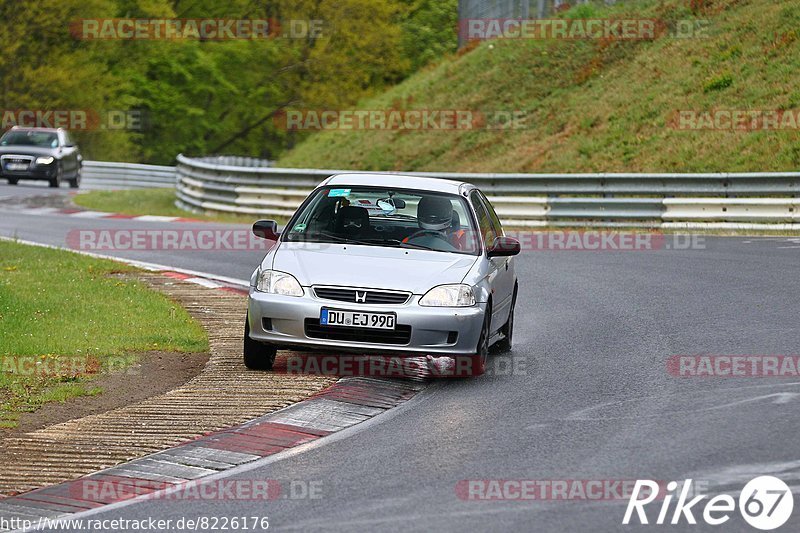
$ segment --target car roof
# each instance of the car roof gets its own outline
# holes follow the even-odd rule
[[[14,126],[7,131],[23,131],[21,132],[30,131],[45,132],[56,133],[63,130],[63,128],[56,128],[36,127],[32,127]]]
[[[419,176],[413,176],[398,174],[370,173],[345,173],[332,176],[322,182],[319,186],[373,186],[403,189],[413,189],[454,194],[459,194],[463,187],[474,188],[470,184],[453,180]]]

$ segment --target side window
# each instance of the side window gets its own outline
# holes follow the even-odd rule
[[[470,200],[476,213],[478,221],[479,228],[483,241],[488,248],[493,242],[496,235],[489,215],[477,191],[473,191],[470,196]]]
[[[497,235],[501,236],[505,235],[501,222],[492,205],[481,191],[480,196],[484,202]]]

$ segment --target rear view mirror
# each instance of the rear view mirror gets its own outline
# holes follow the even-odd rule
[[[392,213],[399,209],[404,209],[406,206],[406,202],[402,199],[390,197],[379,200],[376,202],[377,206],[385,212]]]
[[[521,250],[520,242],[516,239],[509,237],[501,236],[496,238],[488,250],[488,257],[499,257],[514,256],[519,254]]]
[[[275,241],[279,239],[278,223],[272,220],[259,220],[254,223],[252,228],[253,234],[257,237],[269,240]]]
[[[379,200],[376,204],[381,210],[384,214],[388,214],[389,215],[393,214],[396,210],[395,205],[391,201],[387,200]]]

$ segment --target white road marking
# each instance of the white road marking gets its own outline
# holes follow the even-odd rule
[[[754,389],[794,387],[800,386],[800,382],[791,382],[787,383],[774,383],[733,388],[725,388],[708,391],[700,391],[688,394],[687,398],[691,397],[696,403],[705,402],[710,405],[705,407],[686,409],[681,408],[653,413],[637,413],[630,415],[612,413],[611,417],[601,414],[601,409],[615,408],[640,402],[662,401],[666,403],[670,398],[663,396],[646,396],[606,402],[570,413],[563,420],[576,421],[619,420],[635,418],[650,418],[708,412],[744,404],[757,402],[772,398],[777,398],[772,404],[786,404],[800,397],[800,393],[785,391],[773,393],[761,396],[746,398],[723,404],[711,405],[718,397],[724,394],[736,394]]]
[[[0,236],[0,240],[41,247],[70,252],[91,257],[115,261],[151,271],[164,271],[175,272],[188,275],[194,277],[219,281],[228,284],[249,288],[249,280],[238,279],[225,276],[168,266],[164,265],[133,260],[72,249],[9,237]]]
[[[147,215],[144,215],[133,218],[132,220],[152,222],[169,222],[174,221],[182,217],[166,216]]]
[[[41,207],[39,208],[27,208],[20,210],[25,214],[35,215],[38,214],[48,214],[57,213],[61,210],[59,208],[51,207]]]
[[[199,484],[212,483],[219,480],[240,475],[261,468],[270,464],[296,456],[325,445],[343,440],[368,429],[375,425],[383,424],[412,408],[421,402],[430,400],[440,388],[440,384],[434,383],[419,392],[409,400],[363,422],[354,425],[331,434],[257,460],[195,480]],[[150,493],[73,514],[68,514],[68,519],[81,519],[99,514],[118,510],[139,503],[167,497],[172,494],[184,489],[183,485],[177,485]],[[292,407],[292,405],[269,414],[274,415]],[[25,531],[38,531],[43,529],[35,526]]]
[[[206,279],[198,277],[191,277],[193,278],[188,278],[182,281],[190,282],[208,288],[220,288],[222,285],[213,281]]]
[[[80,218],[102,218],[107,217],[113,215],[113,213],[102,212],[94,211],[79,211],[68,216]]]

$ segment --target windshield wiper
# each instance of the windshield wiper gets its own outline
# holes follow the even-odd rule
[[[362,245],[375,246],[381,246],[382,245],[394,247],[422,249],[434,251],[443,251],[443,250],[415,243],[405,242],[395,239],[386,239],[376,238],[358,239],[337,234],[325,231],[321,231],[313,235],[316,237],[326,239],[331,239],[341,243]],[[314,241],[305,241],[309,243]]]
[[[330,238],[342,243],[353,244],[370,245],[381,244],[388,241],[381,239],[358,239],[344,236],[332,233],[326,231],[322,231],[317,234],[324,238]],[[397,242],[399,245],[399,241],[393,241],[391,242]]]
[[[404,248],[412,248],[429,250],[434,251],[445,251],[443,250],[424,245],[408,242],[402,242],[401,241],[400,246]]]

